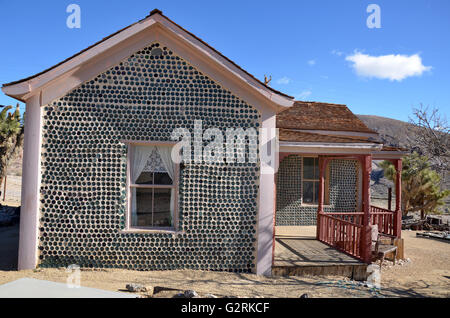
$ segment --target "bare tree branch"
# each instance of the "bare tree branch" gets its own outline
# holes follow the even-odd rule
[[[420,108],[414,108],[413,113],[414,117],[410,119],[410,123],[414,125],[417,129],[417,131],[411,139],[411,148],[419,151],[423,155],[428,157],[433,168],[440,173],[444,174],[450,170],[450,129],[446,117],[441,115],[436,107],[431,109],[420,104]]]

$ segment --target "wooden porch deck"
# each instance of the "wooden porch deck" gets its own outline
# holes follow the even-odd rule
[[[289,237],[284,236],[275,238],[275,248],[274,265],[272,268],[272,274],[276,276],[300,276],[305,275],[344,276],[356,280],[366,280],[366,275],[367,265],[366,264],[319,241],[313,238],[307,237]]]

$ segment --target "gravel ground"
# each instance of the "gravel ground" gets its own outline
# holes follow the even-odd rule
[[[381,273],[381,290],[364,287],[361,283],[340,277],[274,277],[270,278],[248,274],[183,270],[173,271],[152,271],[148,272],[114,269],[81,270],[81,286],[117,291],[124,291],[127,283],[136,283],[158,287],[160,291],[152,297],[172,297],[182,290],[195,290],[202,296],[210,293],[220,297],[228,296],[237,297],[298,297],[306,293],[311,297],[450,297],[450,244],[445,242],[422,238],[416,238],[414,231],[404,231],[406,250],[406,257],[411,260],[401,265],[392,266],[386,261]],[[17,256],[11,247],[18,238],[18,226],[1,229],[0,234],[0,260],[0,285],[24,277],[48,280],[58,282],[66,282],[69,274],[65,268],[53,269],[43,269],[20,271],[11,270],[11,267],[5,267],[6,255],[11,262]],[[142,296],[148,296],[144,292]]]

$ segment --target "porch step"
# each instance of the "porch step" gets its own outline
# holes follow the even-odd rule
[[[357,264],[353,265],[326,265],[304,266],[272,266],[272,276],[307,276],[309,275],[314,276],[340,276],[347,277],[354,280],[359,281],[363,281],[367,279],[367,264]]]

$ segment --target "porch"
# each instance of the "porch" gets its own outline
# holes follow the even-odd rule
[[[276,276],[303,276],[301,275],[344,276],[356,280],[365,280],[366,276],[367,264],[332,247],[315,239],[316,231],[315,226],[307,226],[305,227],[284,227],[276,229],[274,263],[272,269],[272,274]]]
[[[377,225],[380,233],[389,235],[395,240],[395,244],[402,247],[401,234],[401,171],[402,167],[400,158],[384,157],[380,155],[371,155],[348,154],[344,155],[318,155],[318,192],[316,230],[312,237],[304,237],[279,235],[279,231],[274,230],[273,263],[273,275],[321,274],[326,275],[342,275],[356,279],[364,279],[366,266],[372,262],[372,250],[371,231],[373,225]],[[360,197],[361,204],[357,210],[333,212],[330,207],[324,208],[325,194],[325,177],[327,166],[332,160],[353,160],[359,163]],[[370,179],[372,159],[392,161],[397,171],[395,209],[394,211],[370,205]],[[302,155],[298,153],[280,153],[280,163],[283,158],[292,155]],[[403,258],[403,247],[398,255]],[[352,189],[346,189],[347,193]]]
[[[345,156],[319,156],[319,194],[317,218],[317,233],[316,238],[320,241],[358,259],[367,264],[372,263],[372,238],[371,236],[372,226],[377,225],[379,232],[390,236],[398,242],[401,238],[401,183],[402,159],[394,159],[387,157],[375,156],[377,159],[388,160],[394,164],[396,171],[395,193],[396,197],[395,202],[395,211],[393,211],[371,205],[370,192],[370,180],[373,156],[371,155],[347,155]],[[362,212],[324,212],[324,172],[329,161],[334,159],[355,160],[359,161],[362,172]]]

